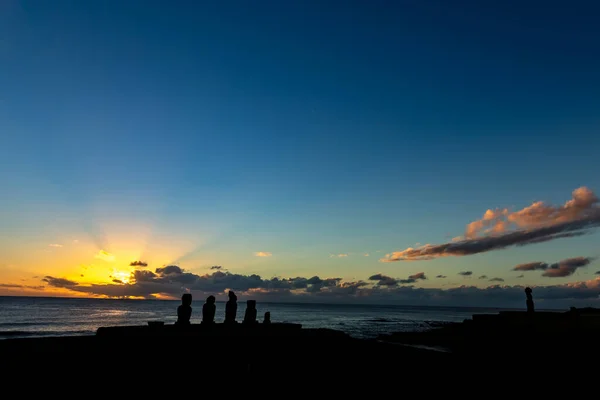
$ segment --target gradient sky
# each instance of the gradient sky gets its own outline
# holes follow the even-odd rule
[[[593,2],[435,0],[365,1],[51,1],[0,1],[0,295],[107,295],[177,298],[186,289],[199,296],[231,289],[276,298],[320,296],[338,300],[409,302],[425,295],[443,305],[467,293],[507,292],[514,297],[493,301],[524,305],[523,284],[561,292],[561,305],[597,302],[600,289],[599,235],[593,230],[600,222],[595,194],[600,192],[600,23],[600,5]],[[404,250],[430,244],[503,240],[504,234],[532,231],[539,244],[520,240],[484,252],[406,260]],[[482,219],[487,209],[508,211],[482,225],[477,237],[465,237],[468,223]],[[519,219],[515,213],[538,200],[555,209],[539,208],[534,221]],[[547,263],[534,271],[513,271],[514,266],[534,262]],[[582,187],[575,211],[564,204]],[[556,227],[551,238],[535,230]],[[178,270],[156,271],[166,265],[178,265]],[[509,223],[490,231],[502,217]],[[129,266],[133,260],[149,264]]]

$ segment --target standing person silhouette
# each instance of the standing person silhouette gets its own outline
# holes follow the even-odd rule
[[[228,294],[229,298],[229,299],[226,304],[225,315],[225,323],[233,323],[237,322],[235,321],[237,310],[237,297],[234,292],[230,290]]]
[[[189,292],[182,295],[181,301],[182,299],[182,304],[178,306],[177,310],[177,314],[178,318],[175,324],[180,325],[190,325],[190,320],[192,312],[192,308],[191,306],[192,300],[192,296]]]
[[[527,301],[526,299],[527,312],[531,314],[534,313],[534,304],[532,294],[532,290],[530,287],[526,287],[525,290]]]

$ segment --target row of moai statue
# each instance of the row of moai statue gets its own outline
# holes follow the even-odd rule
[[[229,298],[225,307],[225,316],[224,323],[231,324],[237,323],[236,319],[237,313],[237,296],[232,290],[227,293]],[[203,306],[202,313],[202,324],[209,324],[214,323],[214,318],[216,310],[215,300],[216,300],[214,296],[209,296],[206,302]],[[241,322],[244,324],[258,324],[257,317],[256,300],[247,300],[247,304],[243,321]],[[263,323],[267,324],[271,323],[270,312],[265,312]]]

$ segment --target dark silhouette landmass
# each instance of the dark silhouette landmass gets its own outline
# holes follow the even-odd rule
[[[502,311],[497,314],[476,314],[460,323],[448,323],[424,332],[400,332],[380,335],[378,339],[385,342],[434,347],[447,349],[460,358],[483,360],[484,356],[497,361],[527,356],[538,360],[559,358],[573,360],[584,354],[588,356],[600,353],[595,348],[600,332],[600,309],[592,308],[573,308],[564,312],[544,311]]]
[[[84,365],[102,366],[135,366],[142,369],[154,366],[188,366],[191,360],[197,361],[189,371],[189,380],[201,373],[207,377],[219,370],[228,374],[237,373],[272,379],[277,376],[284,382],[294,382],[300,378],[326,379],[336,376],[353,383],[369,377],[369,383],[383,377],[408,380],[413,384],[419,379],[442,378],[458,371],[463,374],[489,373],[507,365],[520,365],[523,358],[535,363],[577,362],[583,354],[587,360],[599,353],[595,346],[600,330],[600,310],[592,308],[572,309],[565,312],[534,311],[530,306],[531,291],[526,291],[527,311],[501,312],[497,314],[476,314],[461,323],[446,323],[423,332],[401,332],[381,335],[372,339],[358,339],[338,330],[305,328],[301,324],[272,322],[270,312],[265,312],[263,323],[257,321],[256,301],[248,299],[243,324],[235,323],[237,296],[231,291],[226,308],[226,319],[221,323],[214,322],[215,300],[210,295],[204,303],[201,323],[185,323],[191,314],[187,296],[182,296],[182,304],[178,308],[178,323],[168,325],[158,321],[139,326],[100,327],[94,336],[55,337],[0,340],[0,354],[5,365],[18,365],[23,362],[37,367],[48,360],[78,360],[60,368],[63,375]],[[528,380],[535,373],[534,369],[528,372]]]
[[[240,324],[224,323],[179,325],[173,324],[98,328],[95,336],[83,336],[0,340],[0,350],[4,365],[39,365],[50,360],[65,359],[78,361],[61,367],[61,375],[69,376],[79,368],[99,370],[110,375],[117,371],[130,377],[130,368],[139,373],[143,371],[148,377],[159,372],[165,374],[170,373],[169,368],[184,370],[187,381],[194,382],[199,373],[206,377],[216,375],[233,376],[227,380],[250,376],[268,380],[272,386],[302,379],[320,379],[339,374],[345,379],[351,376],[360,377],[381,377],[389,373],[400,373],[406,378],[419,375],[426,368],[429,375],[443,372],[451,361],[451,354],[381,342],[354,338],[340,331],[328,329],[309,329],[297,324],[272,322],[268,323]],[[192,393],[197,386],[190,383],[178,389],[178,393]],[[392,370],[387,366],[390,360],[402,360],[402,364],[397,364]],[[182,378],[182,373],[177,372],[178,383]]]

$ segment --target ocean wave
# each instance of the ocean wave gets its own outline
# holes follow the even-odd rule
[[[31,321],[9,322],[0,322],[0,328],[22,327],[41,326],[47,327],[70,326],[85,325],[89,325],[95,322],[102,322],[102,320],[95,321],[93,320],[68,320],[64,321],[54,320],[48,320],[46,321]]]
[[[396,322],[392,320],[387,318],[371,318],[373,319],[369,319],[368,322],[372,322],[387,323]]]
[[[55,331],[32,331],[12,330],[10,331],[0,331],[0,339],[5,338],[30,337],[36,337],[59,336],[73,336],[90,335],[94,335],[96,331],[84,330],[77,330]]]
[[[30,326],[43,325],[47,325],[46,323],[34,322],[3,322],[5,323],[0,323],[0,327],[21,327]]]

